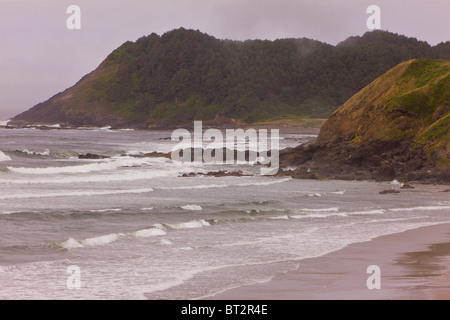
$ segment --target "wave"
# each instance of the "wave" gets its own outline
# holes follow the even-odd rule
[[[90,238],[87,238],[79,241],[75,239],[71,238],[60,243],[60,246],[67,249],[77,248],[81,248],[87,246],[101,246],[106,245],[115,241],[124,236],[126,235],[122,234],[123,233],[118,234],[113,233],[113,234],[104,235]]]
[[[57,245],[66,249],[73,249],[86,247],[99,246],[103,246],[111,243],[123,238],[131,236],[138,238],[142,238],[167,235],[166,231],[160,228],[155,225],[151,227],[129,233],[115,233],[87,238],[81,240],[77,240],[73,238],[70,238],[57,244]]]
[[[335,207],[330,208],[314,209],[297,209],[305,213],[299,214],[286,213],[281,215],[265,216],[241,217],[233,219],[228,218],[210,219],[200,219],[175,223],[160,224],[156,223],[149,227],[129,233],[114,233],[77,240],[73,238],[70,238],[57,244],[61,247],[68,249],[72,249],[95,246],[101,246],[106,245],[126,237],[142,238],[164,236],[170,231],[190,229],[197,229],[205,227],[210,227],[217,224],[246,223],[258,221],[284,220],[299,219],[329,218],[334,216],[347,217],[353,215],[367,215],[384,214],[388,211],[380,209],[361,211],[349,211],[341,212],[337,211]],[[164,241],[161,240],[163,244],[172,245],[173,243],[168,240]],[[381,220],[372,220],[376,222]],[[286,211],[287,209],[282,210]]]
[[[186,206],[181,206],[180,208],[185,210],[194,211],[200,211],[204,209],[201,206],[197,205],[184,205]]]
[[[261,182],[238,183],[236,184],[220,184],[198,185],[187,186],[173,187],[162,187],[156,188],[154,189],[165,190],[179,190],[202,189],[219,188],[236,187],[259,186],[264,186],[281,183],[286,182],[292,179],[293,178],[285,178],[283,179],[276,180]],[[239,180],[243,177],[238,177]],[[243,178],[247,178],[249,177],[245,177]]]
[[[284,215],[280,216],[276,216],[268,217],[268,219],[277,220],[286,220],[290,218],[288,215]]]
[[[128,146],[129,150],[125,153],[128,155],[142,155],[154,152],[168,153],[173,151],[173,146],[171,143],[163,142],[159,142],[153,141],[151,142],[140,142],[132,144]]]
[[[119,212],[123,210],[124,209],[118,208],[114,208],[112,209],[100,209],[90,210],[88,211],[92,213],[96,213],[113,212]]]
[[[343,217],[347,216],[346,214],[342,213],[334,213],[332,214],[312,214],[294,215],[290,215],[289,217],[293,219],[298,219],[315,218],[328,218],[334,216],[339,216]]]
[[[378,214],[385,214],[386,212],[386,210],[382,209],[378,209],[374,210],[362,211],[349,212],[345,212],[345,214],[350,215],[362,215],[369,214],[367,215]]]
[[[61,197],[84,196],[112,195],[123,194],[133,194],[148,193],[154,190],[151,188],[143,188],[139,189],[117,190],[106,190],[84,191],[76,191],[58,192],[54,192],[38,194],[32,193],[34,194],[24,194],[4,195],[0,195],[0,200],[17,199],[45,198]]]
[[[15,154],[13,155],[29,157],[32,156],[50,156],[50,151],[51,150],[47,149],[43,151],[31,151],[27,149],[19,150],[15,149],[17,150],[10,151],[8,152]]]
[[[271,213],[275,211],[278,212],[288,212],[291,210],[287,209],[252,209],[250,210],[245,210],[245,214],[246,213],[250,215],[259,215],[267,213]],[[240,210],[239,212],[241,212]]]
[[[253,210],[241,211],[251,215],[249,216],[232,219],[227,218],[223,219],[206,220],[209,224],[230,223],[239,223],[259,221],[280,220],[298,219],[319,218],[327,218],[335,216],[346,217],[354,215],[374,215],[385,214],[387,210],[379,209],[381,210],[353,211],[338,212],[339,208],[334,208],[314,209],[296,209],[292,210],[290,209],[268,210],[267,211],[261,210]],[[274,213],[276,212],[283,212],[285,214],[268,216],[267,213]],[[299,214],[298,215],[299,211],[303,213]]]
[[[103,127],[77,127],[73,129],[78,130],[82,130],[93,131],[97,131],[114,132],[114,130],[110,130],[113,128],[110,126],[107,126]]]
[[[299,209],[296,210],[311,212],[335,212],[339,211],[339,208],[337,207],[331,207],[327,208],[324,208],[308,209],[305,208]]]
[[[186,229],[201,228],[207,226],[211,226],[211,224],[205,220],[201,219],[199,220],[193,220],[188,222],[184,222],[175,224],[167,224],[167,226],[173,229]]]
[[[345,194],[345,190],[341,190],[341,191],[330,192],[330,194],[342,195]]]
[[[144,237],[149,237],[166,235],[167,233],[167,232],[159,228],[153,227],[151,228],[149,228],[137,231],[132,233],[133,236],[141,238]]]
[[[396,212],[407,211],[411,211],[422,210],[426,211],[433,210],[450,210],[450,206],[419,206],[417,207],[399,208],[392,208],[388,210],[391,211]]]
[[[7,161],[11,161],[12,159],[1,151],[0,152],[0,162]]]
[[[92,182],[109,182],[126,181],[147,180],[162,177],[173,176],[177,176],[179,171],[175,169],[171,170],[167,169],[165,170],[148,170],[144,171],[142,170],[134,172],[128,171],[111,173],[107,174],[100,172],[84,176],[76,176],[70,177],[64,176],[57,179],[52,178],[22,179],[0,179],[0,183],[7,184],[61,184],[87,183]]]
[[[307,213],[299,215],[289,215],[289,217],[294,219],[317,218],[326,218],[330,217],[335,216],[345,217],[353,215],[366,215],[385,214],[387,210],[381,209],[362,211],[351,211],[339,212],[339,208],[329,208],[327,209],[309,209],[310,211],[315,213]],[[300,209],[300,211],[308,210],[306,209]],[[317,213],[319,212],[325,212],[323,213]]]
[[[7,167],[10,171],[23,174],[44,175],[52,174],[79,173],[87,173],[99,171],[115,170],[121,167],[128,167],[137,166],[148,165],[151,160],[143,158],[122,157],[118,158],[105,159],[101,162],[99,162],[81,165],[71,166],[54,167],[36,168],[12,167]]]
[[[162,244],[170,246],[173,245],[173,242],[167,239],[161,239],[160,243],[161,241],[161,245]]]

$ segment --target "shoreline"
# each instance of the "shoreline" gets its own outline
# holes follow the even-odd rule
[[[366,242],[355,243],[339,250],[320,257],[300,260],[298,269],[274,277],[270,281],[227,290],[212,296],[202,298],[206,300],[450,300],[450,222],[436,225],[421,227],[394,234],[381,236]],[[381,289],[368,290],[366,282],[371,275],[367,273],[367,267],[375,264],[380,267],[380,275]]]
[[[10,130],[19,129],[35,129],[44,131],[49,130],[91,130],[95,129],[108,128],[111,130],[130,130],[147,132],[164,131],[171,131],[182,128],[193,130],[193,124],[188,124],[186,125],[172,126],[148,128],[136,127],[93,126],[73,126],[63,125],[59,127],[55,125],[0,125],[0,129],[6,129]],[[225,124],[215,126],[212,124],[204,124],[204,130],[215,128],[224,131],[227,129],[244,129],[242,130],[253,129],[258,130],[262,129],[273,130],[278,129],[281,134],[307,134],[318,135],[320,130],[320,126],[310,126],[290,125],[275,123],[262,124],[260,123],[255,123],[254,125],[250,124],[246,124],[241,126],[234,124],[227,125]]]

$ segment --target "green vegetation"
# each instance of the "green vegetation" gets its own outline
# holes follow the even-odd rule
[[[281,39],[274,41],[240,41],[220,40],[200,32],[181,28],[167,33],[161,36],[153,34],[141,38],[135,42],[127,42],[111,53],[99,68],[64,93],[36,106],[32,112],[19,115],[16,120],[49,121],[48,114],[54,114],[55,120],[73,122],[69,114],[82,114],[76,120],[87,124],[94,119],[116,119],[147,126],[154,126],[159,124],[174,125],[190,123],[194,120],[213,120],[217,115],[252,123],[283,117],[325,118],[365,86],[394,66],[413,57],[450,59],[450,42],[431,47],[427,43],[384,31],[367,32],[363,37],[352,37],[336,46],[309,39]],[[411,92],[394,98],[391,103],[417,115],[428,111],[421,108],[426,100],[431,110],[437,107],[442,101],[429,101],[423,92]],[[419,87],[444,72],[435,62],[424,60],[409,70],[404,79],[405,84],[411,76]],[[447,87],[449,77],[444,82],[429,89],[444,92],[438,99],[449,99]]]
[[[356,143],[367,141],[373,138],[384,140],[406,140],[413,141],[414,148],[422,148],[426,153],[429,159],[438,160],[441,166],[447,165],[450,154],[450,60],[417,59],[403,63],[390,70],[367,86],[346,102],[323,126],[319,138],[323,142],[328,142],[343,137],[347,137]]]
[[[440,158],[438,162],[438,166],[448,168],[450,168],[450,160],[448,158],[444,157],[443,157],[441,158]]]

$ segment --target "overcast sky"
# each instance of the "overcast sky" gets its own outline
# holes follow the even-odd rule
[[[433,45],[450,40],[450,0],[251,0],[39,0],[0,0],[0,120],[5,120],[24,111],[73,85],[83,76],[96,68],[110,52],[128,40],[134,41],[140,37],[154,32],[161,35],[178,27],[200,30],[217,38],[238,40],[255,39],[299,38],[304,37],[320,40],[334,45],[350,36],[361,35],[368,31],[366,21],[370,15],[365,12],[368,6],[374,4],[381,8],[381,29],[417,38]],[[66,12],[68,5],[77,4],[81,9],[81,30],[69,30],[65,24],[69,16]]]

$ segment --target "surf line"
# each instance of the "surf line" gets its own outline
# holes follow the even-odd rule
[[[258,131],[252,128],[245,130],[241,128],[235,129],[225,129],[225,136],[220,129],[211,128],[204,131],[202,121],[194,121],[194,126],[193,135],[186,129],[181,128],[174,130],[171,136],[171,142],[179,142],[172,150],[171,159],[176,162],[204,164],[222,164],[232,165],[238,163],[250,164],[258,162],[264,166],[260,168],[261,175],[274,175],[278,172],[279,166],[279,129],[271,129],[269,138],[267,129],[259,129]],[[257,146],[256,150],[249,147],[252,146]],[[204,147],[204,143],[209,143],[205,146]]]

